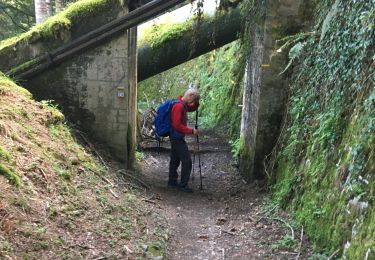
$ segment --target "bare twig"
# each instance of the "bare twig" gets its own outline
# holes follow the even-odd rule
[[[225,229],[220,230],[224,233],[234,236],[236,236],[236,234],[232,232],[224,230]]]
[[[147,199],[143,199],[141,200],[155,205],[156,203],[157,202]]]
[[[109,188],[110,193],[117,199],[120,197],[113,191],[113,190]]]
[[[115,187],[115,186],[109,179],[102,175],[100,175],[102,179],[106,182],[112,186],[110,187]]]
[[[124,247],[129,254],[133,254],[133,251],[126,245],[124,245]]]
[[[1,228],[2,224],[6,218],[9,218],[7,217],[11,214],[10,213],[6,213],[0,221],[0,226]]]
[[[298,255],[296,256],[296,260],[298,260],[300,256],[302,246],[303,238],[303,231],[304,233],[303,225],[301,231],[300,242],[298,251]]]
[[[77,243],[77,244],[70,246],[73,247],[77,246],[83,249],[93,249],[95,248],[89,245],[82,245]]]
[[[47,177],[43,169],[41,168],[39,168],[40,173],[41,173],[44,178],[47,183],[48,181]]]
[[[332,258],[341,250],[339,249],[338,249],[332,253],[327,259],[328,260],[334,259]]]
[[[94,171],[90,169],[87,169],[90,171],[101,178],[103,180],[110,185],[112,186],[110,187],[114,187],[114,184],[110,181],[104,176],[95,171]]]

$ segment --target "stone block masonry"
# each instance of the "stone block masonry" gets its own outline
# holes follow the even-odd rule
[[[93,139],[98,141],[108,148],[114,157],[125,163],[127,167],[132,167],[135,143],[136,115],[136,29],[129,29],[113,37],[99,46],[90,49],[73,57],[57,66],[53,66],[43,73],[36,76],[21,84],[30,91],[37,100],[53,100],[63,111],[67,119]],[[97,14],[85,16],[79,25],[76,21],[69,32],[69,39],[65,39],[61,43],[70,41],[129,12],[127,6],[122,6],[121,1],[111,0],[106,0],[106,7],[101,10],[96,9]],[[40,37],[34,41],[30,41],[17,43],[17,51],[1,52],[0,60],[10,60],[2,64],[4,72],[5,71],[39,56],[51,50],[51,41],[55,41],[53,45],[58,47],[59,39],[48,39]]]
[[[128,67],[136,65],[129,63],[129,53],[136,53],[135,45],[131,47],[135,49],[130,51],[129,40],[129,32],[125,32],[109,42],[88,51],[33,79],[26,83],[26,87],[32,92],[37,99],[53,99],[61,106],[67,118],[93,137],[107,146],[115,157],[130,166],[132,162],[129,159],[130,154],[129,147],[133,147],[135,140],[129,139],[128,132],[133,128],[128,126],[134,124],[129,117],[130,103],[135,101],[134,91],[129,88],[135,88],[134,82],[130,83],[129,71],[132,69]]]
[[[263,178],[265,174],[264,169],[264,160],[266,156],[270,154],[277,141],[279,135],[289,89],[287,80],[278,74],[285,68],[287,61],[287,55],[275,53],[276,40],[282,39],[283,37],[297,33],[302,29],[308,19],[302,10],[308,10],[309,1],[305,0],[292,1],[288,0],[272,0],[267,2],[266,15],[265,19],[263,23],[258,23],[252,28],[248,39],[250,46],[250,55],[247,60],[247,64],[244,83],[244,89],[243,106],[241,128],[241,140],[240,171],[245,178],[249,181],[259,178]]]

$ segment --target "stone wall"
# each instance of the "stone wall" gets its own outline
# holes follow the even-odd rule
[[[131,57],[136,51],[134,44],[129,45],[129,37],[132,33],[128,32],[121,35],[107,43],[86,52],[52,70],[47,71],[25,83],[25,87],[38,99],[53,99],[60,105],[69,121],[73,122],[91,136],[106,145],[118,159],[127,162],[134,146],[134,141],[132,133],[127,133],[134,128],[134,119],[132,115],[136,98],[134,94],[135,84],[134,76],[135,62]],[[134,74],[129,76],[129,72]]]
[[[277,53],[275,48],[276,44],[276,40],[282,39],[283,37],[297,33],[305,26],[306,13],[308,2],[307,0],[299,0],[295,1],[287,0],[270,0],[267,2],[266,15],[264,23],[257,23],[251,30],[249,37],[250,51],[250,55],[247,60],[244,87],[243,107],[241,129],[241,145],[240,170],[243,176],[249,181],[264,177],[264,159],[272,150],[279,135],[289,89],[287,81],[284,77],[279,75],[285,67],[287,63],[287,57],[286,53]]]

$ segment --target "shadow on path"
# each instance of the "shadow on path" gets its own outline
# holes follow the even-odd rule
[[[294,259],[299,253],[292,250],[296,247],[285,249],[278,247],[278,242],[291,231],[281,223],[262,217],[266,195],[255,185],[247,185],[238,173],[236,168],[232,166],[232,159],[229,145],[221,138],[212,136],[201,141],[201,147],[203,151],[209,151],[201,154],[203,181],[203,191],[198,190],[200,182],[197,162],[196,166],[194,183],[190,182],[190,187],[194,188],[194,194],[188,194],[167,188],[169,157],[168,143],[164,143],[163,148],[159,155],[156,149],[150,148],[144,150],[146,158],[143,167],[142,178],[151,185],[153,191],[159,199],[160,213],[167,220],[171,234],[167,250],[167,259]],[[308,252],[302,252],[300,258],[306,260]],[[194,139],[188,139],[190,148]],[[299,242],[296,236],[297,251]]]

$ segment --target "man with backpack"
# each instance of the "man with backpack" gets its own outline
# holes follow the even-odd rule
[[[188,89],[183,96],[180,96],[173,104],[170,112],[171,126],[170,134],[171,148],[169,171],[169,176],[168,187],[177,188],[182,191],[190,193],[194,191],[188,187],[188,184],[192,168],[192,162],[190,153],[185,139],[185,135],[199,135],[198,129],[191,128],[187,127],[187,118],[188,120],[187,112],[192,112],[198,110],[200,96],[198,90],[194,89]],[[181,162],[181,180],[179,185],[177,180],[178,178],[177,170],[180,164]]]

